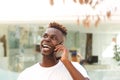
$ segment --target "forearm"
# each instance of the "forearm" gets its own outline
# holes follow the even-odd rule
[[[71,61],[70,61],[67,59],[61,59],[61,60],[69,72],[73,79],[74,80],[88,80],[86,79],[85,79],[83,75],[72,65]]]
[[[60,45],[58,46],[57,46],[56,50],[58,50],[62,52],[62,55],[60,59],[65,66],[69,72],[71,76],[73,79],[74,80],[88,80],[75,68],[71,62],[68,57],[69,55],[68,56],[69,52],[69,51],[64,45]]]

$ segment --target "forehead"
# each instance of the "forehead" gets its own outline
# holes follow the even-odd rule
[[[62,35],[62,32],[60,30],[53,28],[47,28],[45,32],[45,33],[49,33],[49,35],[60,35],[58,36]]]

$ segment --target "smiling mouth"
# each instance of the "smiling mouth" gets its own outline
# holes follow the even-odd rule
[[[41,46],[44,48],[50,48],[51,50],[52,47],[48,45],[44,44]]]

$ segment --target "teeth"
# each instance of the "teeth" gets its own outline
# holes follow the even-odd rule
[[[43,47],[50,48],[52,48],[48,45],[43,45]]]

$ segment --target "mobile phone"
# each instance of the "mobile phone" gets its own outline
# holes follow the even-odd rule
[[[56,58],[61,58],[62,53],[60,52],[56,52],[55,55],[56,53]],[[64,42],[60,42],[60,43],[55,46],[60,45]]]

